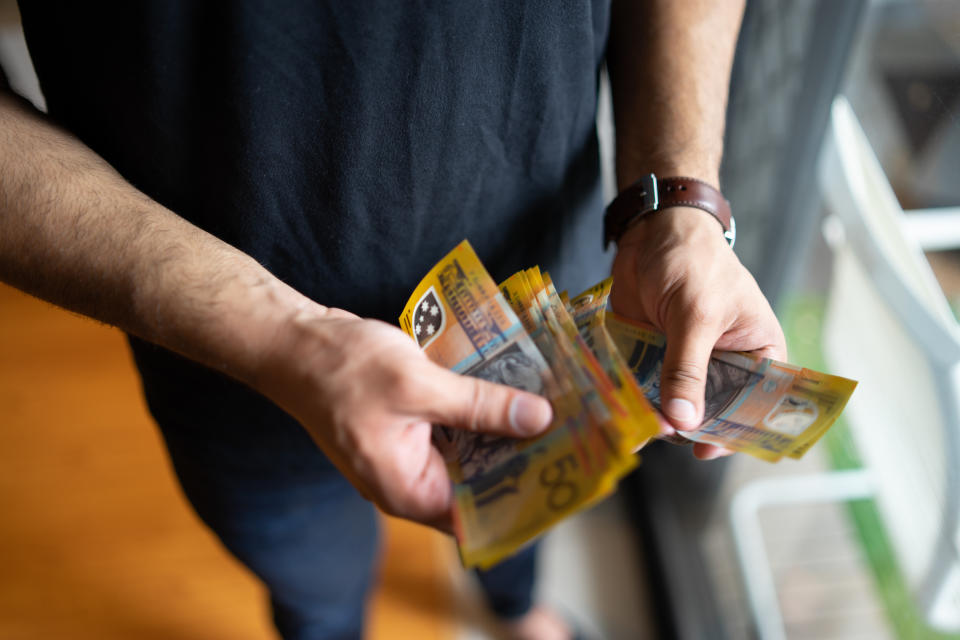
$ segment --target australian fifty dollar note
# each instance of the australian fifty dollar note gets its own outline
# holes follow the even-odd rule
[[[401,328],[414,338],[431,360],[456,372],[520,388],[549,397],[554,407],[554,421],[543,435],[527,440],[484,435],[440,426],[434,427],[434,441],[444,458],[454,489],[454,528],[463,565],[489,568],[566,516],[608,494],[615,485],[605,468],[616,461],[618,474],[628,466],[620,457],[606,454],[587,442],[596,429],[572,385],[557,376],[466,240],[447,255],[425,276],[410,298],[400,318]]]

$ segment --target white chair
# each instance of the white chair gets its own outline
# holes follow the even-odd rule
[[[730,521],[751,608],[761,639],[770,640],[786,637],[757,514],[763,506],[874,498],[898,563],[926,623],[942,631],[960,631],[960,349],[960,329],[923,253],[919,238],[940,249],[960,246],[960,211],[926,211],[912,219],[903,212],[848,102],[839,97],[832,106],[831,122],[820,161],[820,184],[831,214],[824,223],[824,233],[836,256],[824,327],[825,353],[831,371],[861,381],[844,414],[864,466],[858,470],[756,480],[737,490],[730,507]]]

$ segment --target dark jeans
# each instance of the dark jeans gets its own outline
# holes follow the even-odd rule
[[[325,457],[298,424],[264,400],[231,397],[233,382],[220,389],[204,385],[188,394],[189,380],[179,380],[177,385],[153,386],[145,375],[144,384],[149,406],[162,430],[173,465],[186,496],[202,520],[217,534],[224,545],[265,583],[269,590],[275,624],[286,640],[361,638],[364,608],[378,551],[377,520],[374,507],[362,498]],[[535,560],[533,547],[488,572],[477,573],[492,609],[504,619],[521,615],[530,608]],[[209,397],[209,402],[197,402],[196,397]]]

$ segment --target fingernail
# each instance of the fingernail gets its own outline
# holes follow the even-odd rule
[[[514,431],[523,436],[533,435],[540,432],[548,426],[552,418],[552,409],[548,401],[540,397],[524,394],[519,394],[513,397],[508,413],[510,424]]]
[[[664,408],[665,413],[672,421],[682,423],[680,426],[687,426],[695,420],[696,416],[696,410],[694,406],[690,401],[679,398],[674,398],[667,402]]]

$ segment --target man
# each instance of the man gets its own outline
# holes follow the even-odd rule
[[[46,119],[9,94],[0,98],[0,278],[43,298],[127,330],[151,411],[161,428],[183,489],[202,518],[269,587],[277,625],[286,638],[357,637],[376,544],[374,510],[359,494],[390,514],[449,529],[450,481],[429,436],[431,422],[494,434],[532,436],[548,426],[551,406],[538,396],[449,372],[430,363],[393,324],[406,295],[435,261],[466,236],[497,278],[538,263],[573,291],[609,273],[599,251],[602,225],[595,119],[597,74],[605,57],[610,68],[617,127],[617,174],[622,189],[644,174],[694,177],[718,188],[726,87],[743,3],[665,0],[642,3],[591,1],[467,4],[246,2],[230,4],[161,0],[107,7],[50,0],[20,3],[25,33],[50,112]],[[669,338],[662,384],[665,430],[694,428],[703,412],[706,365],[712,348],[751,350],[782,358],[784,340],[770,308],[727,244],[713,215],[680,205],[626,222],[618,229],[613,304],[618,311],[662,328]],[[569,631],[544,609],[531,606],[532,562],[529,552],[481,577],[492,605],[516,637],[561,637]],[[721,454],[716,448],[694,446],[700,458]]]

